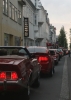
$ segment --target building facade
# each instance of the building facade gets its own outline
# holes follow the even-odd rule
[[[46,43],[49,39],[49,26],[48,13],[47,12],[41,4],[40,9],[38,12],[38,28],[39,26],[38,30],[39,28],[38,32],[37,37],[40,41],[40,46],[46,46]],[[39,39],[39,37],[40,37],[40,38]]]
[[[23,45],[23,41],[22,34],[23,36],[22,28],[22,24],[23,12],[23,8],[22,10],[24,4],[25,5],[26,4],[24,0],[23,1],[21,0],[14,0],[16,1],[10,0],[0,0],[0,45],[9,46],[9,45],[13,45],[18,46]]]
[[[55,28],[51,26],[49,20],[47,11],[45,10],[40,1],[41,0],[13,0],[15,1],[11,0],[0,0],[0,45],[9,46],[9,45],[14,46],[18,46],[22,45],[27,46],[34,46],[32,45],[41,46],[46,46],[47,41],[48,42],[52,42],[55,43],[56,41],[56,32]],[[25,20],[27,20],[28,18],[28,26],[26,24]],[[28,31],[27,28],[27,26],[28,27]],[[24,31],[25,30],[27,31]]]
[[[50,38],[50,43],[56,44],[54,43],[56,43],[56,28],[54,26],[50,25],[50,36],[49,40]]]
[[[24,37],[24,45],[26,46],[30,46],[35,45],[35,34],[38,30],[37,17],[37,13],[35,5],[29,0],[26,0],[26,6],[23,7],[23,16],[24,18],[28,18],[29,20],[29,24],[28,22],[29,26],[29,35]]]
[[[49,20],[47,11],[46,11],[42,5],[40,0],[31,0],[36,7],[37,11],[37,18],[38,24],[37,22],[38,28],[38,29],[35,33],[35,45],[40,46],[46,46],[46,43],[49,39]]]

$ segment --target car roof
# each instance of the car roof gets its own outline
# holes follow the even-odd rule
[[[24,46],[0,46],[0,48],[27,48]]]
[[[58,50],[56,49],[48,49],[53,51],[54,50]]]
[[[29,46],[26,48],[31,48],[38,49],[36,48],[41,49],[47,49],[48,52],[50,50],[46,47],[38,46]]]
[[[27,47],[38,48],[46,48],[48,47],[38,46],[29,46]]]
[[[26,48],[44,48],[49,49],[47,47],[37,46],[29,46]]]
[[[26,48],[31,49],[29,48],[34,49],[42,49],[47,50],[48,53],[49,49],[47,47],[37,46],[29,46]],[[40,50],[40,52],[41,52],[41,51]]]

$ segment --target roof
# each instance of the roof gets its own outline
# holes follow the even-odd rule
[[[37,46],[28,46],[28,48],[46,48],[49,49],[47,47]]]
[[[58,50],[56,49],[48,49],[52,51],[54,50]]]
[[[37,52],[42,53],[40,52],[44,53],[42,52],[48,52],[50,50],[46,47],[36,46],[30,46],[26,49],[30,50],[28,51],[32,53],[36,52],[35,53]]]
[[[27,48],[24,46],[0,46],[0,48]]]

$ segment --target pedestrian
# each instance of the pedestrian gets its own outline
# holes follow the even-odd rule
[[[68,53],[69,55],[70,58],[70,49]]]

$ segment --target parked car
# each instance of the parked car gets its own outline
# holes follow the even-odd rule
[[[30,46],[26,48],[28,49],[30,53],[35,55],[38,61],[41,65],[42,66],[41,69],[41,73],[46,74],[50,74],[48,75],[52,76],[54,72],[54,60],[52,56],[50,56],[49,51],[47,48],[48,47],[42,47],[34,46]]]
[[[68,55],[68,50],[67,49],[63,49],[64,55]]]
[[[57,49],[58,53],[59,51],[60,57],[61,59],[64,55],[64,53],[62,49]]]
[[[49,49],[50,53],[50,54],[54,59],[55,65],[57,65],[59,61],[59,56],[56,49]]]
[[[4,47],[0,47],[0,92],[10,91],[12,92],[23,91],[23,92],[25,95],[27,99],[29,97],[30,89],[30,85],[31,87],[34,83],[35,86],[39,86],[39,82],[40,68],[41,67],[38,63],[37,59],[33,58],[35,57],[31,55],[27,49],[28,48],[16,46],[6,46],[8,47],[2,46]]]

